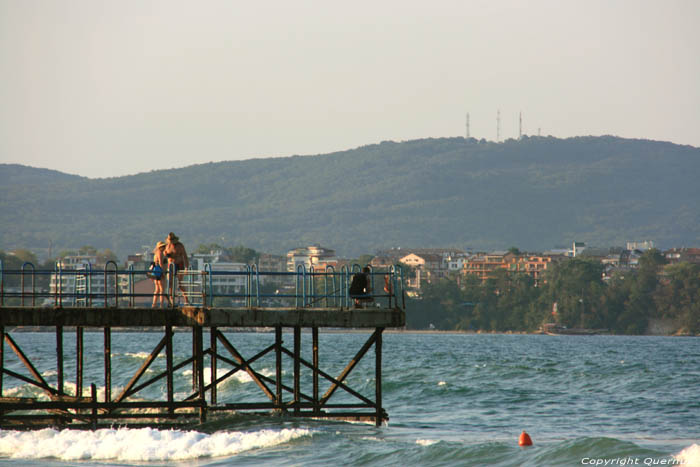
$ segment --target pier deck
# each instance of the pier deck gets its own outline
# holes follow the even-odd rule
[[[168,326],[241,327],[247,328],[258,327],[291,327],[352,328],[403,327],[405,323],[405,314],[399,309],[369,308],[365,309],[320,307],[316,308],[261,308],[231,308],[185,307],[157,309],[149,308],[104,308],[64,307],[60,308],[48,307],[35,308],[21,307],[0,307],[0,326],[71,326],[94,327],[151,327]]]

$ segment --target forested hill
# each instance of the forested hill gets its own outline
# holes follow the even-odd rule
[[[112,249],[121,256],[164,238],[169,231],[175,231],[188,246],[214,242],[227,246],[244,245],[265,252],[282,253],[290,248],[316,243],[335,249],[340,256],[353,256],[387,247],[470,247],[480,249],[503,249],[514,245],[523,250],[544,250],[576,240],[599,246],[623,245],[626,240],[654,239],[660,247],[700,245],[700,149],[660,142],[604,137],[553,138],[549,137],[529,137],[498,143],[459,138],[427,139],[403,142],[385,142],[326,155],[260,159],[206,164],[108,179],[91,179],[14,165],[0,165],[0,249],[47,248],[50,239],[55,251],[88,245]]]

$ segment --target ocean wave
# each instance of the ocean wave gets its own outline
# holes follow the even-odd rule
[[[67,461],[85,460],[136,461],[179,461],[210,457],[230,456],[253,449],[272,447],[312,435],[310,430],[297,428],[276,430],[266,429],[249,432],[217,432],[211,435],[194,431],[168,430],[157,430],[149,428],[133,429],[120,428],[91,431],[45,429],[31,432],[9,431],[0,431],[0,456],[15,459],[41,459],[52,458]]]
[[[235,381],[239,383],[248,383],[253,381],[250,375],[244,370],[239,370],[228,378],[227,381]],[[205,385],[209,385],[211,382],[211,367],[205,367],[204,369],[203,376]],[[228,368],[217,368],[216,377],[217,379],[226,375],[232,369]],[[271,377],[275,375],[275,370],[264,369],[256,372],[266,377]],[[182,376],[190,376],[194,373],[190,368],[182,372]],[[226,380],[222,383],[225,384]]]
[[[421,446],[431,446],[429,445],[435,444],[439,442],[438,440],[424,439],[418,439],[415,443]]]
[[[124,356],[141,359],[145,359],[151,356],[151,352],[142,351],[140,352],[127,352],[123,354]],[[118,356],[118,354],[114,354],[113,356]],[[157,357],[161,357],[160,353]]]
[[[15,397],[34,398],[39,401],[47,401],[51,400],[48,394],[41,388],[32,384],[28,383],[3,389],[3,396],[8,397]],[[64,383],[64,393],[70,395],[76,395],[77,386],[75,382],[66,380]],[[96,386],[96,395],[98,401],[104,401],[105,397],[105,386]],[[90,385],[83,385],[81,396],[89,398],[93,395]],[[112,393],[118,393],[122,390],[122,386],[112,386]]]
[[[680,462],[684,467],[700,467],[700,445],[694,444],[678,453],[673,457]]]

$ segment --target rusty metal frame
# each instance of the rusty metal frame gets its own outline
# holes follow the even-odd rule
[[[301,357],[301,327],[293,327],[293,350],[284,346],[281,326],[275,327],[274,342],[249,358],[245,357],[217,327],[210,327],[211,345],[205,349],[203,339],[203,326],[192,326],[193,355],[177,363],[173,362],[173,332],[171,326],[166,326],[162,337],[117,397],[111,398],[111,328],[104,328],[105,401],[97,401],[96,385],[91,383],[91,397],[82,397],[84,348],[82,338],[83,328],[76,329],[76,396],[70,396],[63,391],[63,326],[56,326],[58,381],[55,389],[41,375],[28,357],[5,329],[0,325],[0,428],[33,428],[45,426],[63,426],[92,428],[115,425],[159,427],[205,423],[208,413],[251,411],[258,414],[267,412],[299,417],[368,421],[380,425],[389,419],[381,404],[381,339],[383,328],[376,328],[359,350],[336,378],[319,367],[318,327],[312,327],[313,362],[309,362]],[[216,386],[240,371],[246,372],[266,397],[266,401],[246,403],[218,403]],[[345,380],[373,345],[375,349],[375,401],[348,386]],[[34,398],[2,398],[3,374],[40,388],[50,397],[51,401],[39,401]],[[193,393],[178,402],[173,398],[173,373],[189,364],[193,364]],[[164,378],[166,379],[167,397],[162,401],[132,401],[128,399]],[[14,352],[30,373],[30,378],[4,367],[4,342]],[[275,354],[275,378],[265,376],[254,369],[254,364],[263,356]],[[141,381],[147,369],[164,350],[166,354],[166,369],[145,381]],[[293,367],[293,387],[285,385],[281,379],[285,356],[289,358]],[[357,403],[330,403],[331,399],[339,388],[356,399]],[[302,391],[301,378],[302,367],[312,372],[311,394]],[[211,383],[204,385],[204,356],[211,358]],[[232,368],[219,378],[216,372],[219,362]],[[319,397],[319,379],[330,384],[323,396]],[[218,350],[219,343],[229,355],[222,355]],[[144,409],[159,410],[154,413],[140,413]],[[282,399],[285,393],[292,396],[288,401]],[[208,391],[211,403],[205,399]]]

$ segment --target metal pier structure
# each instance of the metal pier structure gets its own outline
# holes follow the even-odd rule
[[[243,271],[213,271],[209,266],[203,271],[168,272],[164,281],[168,307],[151,308],[152,293],[138,293],[136,284],[146,279],[146,271],[120,270],[110,262],[100,272],[88,269],[40,271],[27,262],[18,270],[4,270],[0,262],[0,429],[32,429],[46,427],[94,429],[113,426],[194,427],[215,419],[245,413],[369,422],[379,426],[389,418],[382,404],[382,334],[385,329],[405,326],[403,278],[400,267],[370,271],[371,291],[359,297],[350,296],[350,283],[360,266],[318,271],[301,267],[295,272],[262,272],[250,267]],[[112,381],[112,334],[128,328],[149,331],[155,345],[144,362],[133,368],[133,375],[124,387],[115,388]],[[323,369],[318,332],[325,327],[340,330],[360,329],[369,337],[358,349],[347,349],[347,364],[338,375]],[[13,334],[27,329],[55,333],[56,355],[51,385],[38,369],[37,361],[43,364],[54,356],[39,353],[25,343],[22,349]],[[259,388],[260,401],[237,401],[234,393],[222,400],[216,388],[240,371],[246,373]],[[374,390],[369,394],[349,385],[348,376],[363,358],[374,358]],[[223,331],[247,330],[265,328],[259,334],[270,341],[268,346],[254,354]],[[85,361],[84,331],[102,332],[104,361]],[[75,379],[65,373],[64,334],[75,333]],[[191,333],[192,353],[181,361],[175,361],[173,347],[175,336],[184,332]],[[174,391],[174,373],[186,367],[192,369],[192,388],[186,396]],[[7,397],[2,392],[22,384],[38,388],[42,397]],[[258,366],[264,357],[274,359],[275,375],[264,375]],[[311,360],[302,357],[302,333],[311,335]],[[161,400],[148,400],[142,392],[157,385],[164,396]],[[153,374],[152,363],[164,354],[165,370]],[[86,374],[104,376],[95,381],[86,381]],[[15,371],[7,367],[7,363],[14,358]],[[282,375],[292,375],[290,385]],[[97,387],[104,388],[98,398]]]

